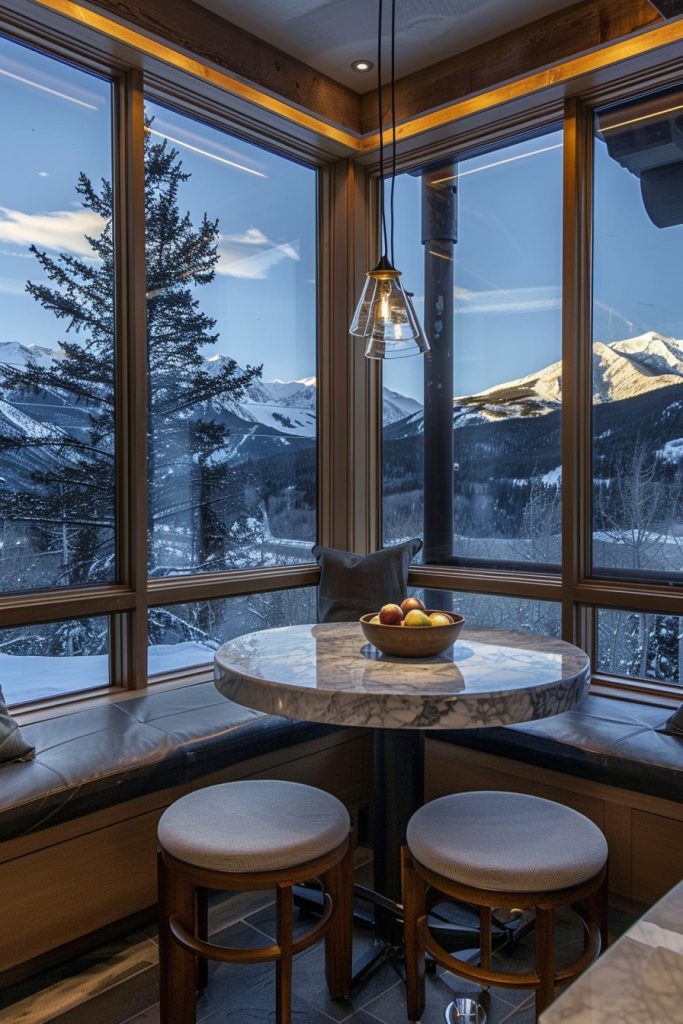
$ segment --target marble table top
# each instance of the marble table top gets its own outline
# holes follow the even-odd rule
[[[401,729],[465,728],[503,725],[546,717],[574,708],[586,697],[590,679],[590,663],[585,653],[572,645],[546,636],[466,626],[456,643],[440,656],[413,660],[383,655],[366,640],[358,623],[334,623],[283,627],[240,636],[223,645],[215,654],[215,685],[224,696],[250,708],[290,718],[341,725]]]
[[[683,882],[680,882],[637,922],[540,1016],[541,1024],[641,1024],[648,1021],[670,1024],[683,1020]]]

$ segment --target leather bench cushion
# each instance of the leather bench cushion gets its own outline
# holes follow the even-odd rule
[[[431,735],[436,739],[518,760],[553,770],[683,803],[683,736],[663,733],[670,710],[591,695],[577,709],[545,719],[517,725],[488,729],[440,731]]]
[[[317,736],[321,727],[263,715],[220,697],[211,682],[147,694],[143,696],[55,717],[23,727],[26,740],[36,747],[34,761],[0,766],[0,841],[57,824],[148,793],[187,782],[220,767]]]
[[[257,755],[269,753],[285,747],[333,733],[338,727],[266,715],[241,706],[223,697],[210,682],[166,691],[163,701],[153,693],[119,704],[121,708],[141,723],[154,726],[180,744],[187,756],[185,781],[191,781]]]

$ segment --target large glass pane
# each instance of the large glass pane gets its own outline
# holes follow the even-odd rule
[[[650,574],[679,576],[683,568],[683,308],[680,281],[683,258],[683,91],[656,95],[598,113],[595,142],[593,322],[593,566],[598,575],[631,576]]]
[[[681,686],[683,682],[683,619],[675,615],[655,613],[628,612],[606,609],[598,609],[598,649],[597,668],[599,672],[631,678]]]
[[[425,562],[491,563],[505,567],[520,562],[530,569],[559,564],[561,541],[561,253],[562,133],[556,131],[481,155],[400,177],[396,181],[396,262],[408,287],[415,289],[415,301],[433,349],[428,357],[386,361],[383,365],[383,519],[385,544],[421,533],[425,539]]]
[[[251,594],[221,599],[152,608],[149,613],[149,676],[191,667],[211,664],[215,652],[223,643],[240,635],[262,629],[316,622],[316,588],[309,587]]]
[[[147,309],[150,378],[149,481],[150,533],[150,575],[160,576],[309,561],[316,533],[316,171],[259,148],[155,104],[147,104],[146,179]]]
[[[109,620],[105,615],[37,625],[5,628],[0,630],[0,679],[4,696],[8,704],[16,704],[109,685]]]
[[[455,612],[464,616],[467,624],[498,629],[515,630],[542,634],[559,638],[561,634],[561,608],[559,603],[521,598],[493,595],[410,587],[409,596],[417,596],[428,608],[439,608]]]
[[[2,329],[0,350],[0,590],[11,591],[101,583],[115,580],[114,361],[114,265],[112,225],[112,85],[107,81],[0,37],[0,130],[5,143],[0,168],[0,292],[2,296]]]

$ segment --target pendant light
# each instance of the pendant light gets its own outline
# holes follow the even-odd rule
[[[392,163],[390,182],[390,237],[387,228],[384,194],[384,146],[382,106],[382,26],[383,0],[378,0],[378,39],[377,56],[379,125],[380,215],[382,254],[376,266],[367,273],[366,281],[349,329],[351,334],[366,340],[365,357],[376,359],[396,358],[429,352],[429,345],[412,302],[412,293],[406,292],[401,282],[401,273],[394,267],[394,193],[396,169],[395,44],[396,0],[391,0],[391,95]]]

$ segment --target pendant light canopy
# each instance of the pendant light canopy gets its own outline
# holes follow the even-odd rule
[[[380,216],[383,253],[377,265],[367,273],[366,281],[349,329],[351,334],[366,340],[365,357],[376,359],[395,358],[428,352],[429,345],[412,303],[412,294],[405,291],[401,281],[401,273],[394,267],[394,190],[396,167],[395,64],[395,22],[396,0],[391,0],[391,86],[392,166],[390,186],[391,260],[388,255],[388,236],[384,198],[384,156],[382,102],[382,26],[383,0],[378,0],[378,48],[377,52],[379,129],[380,137]]]

